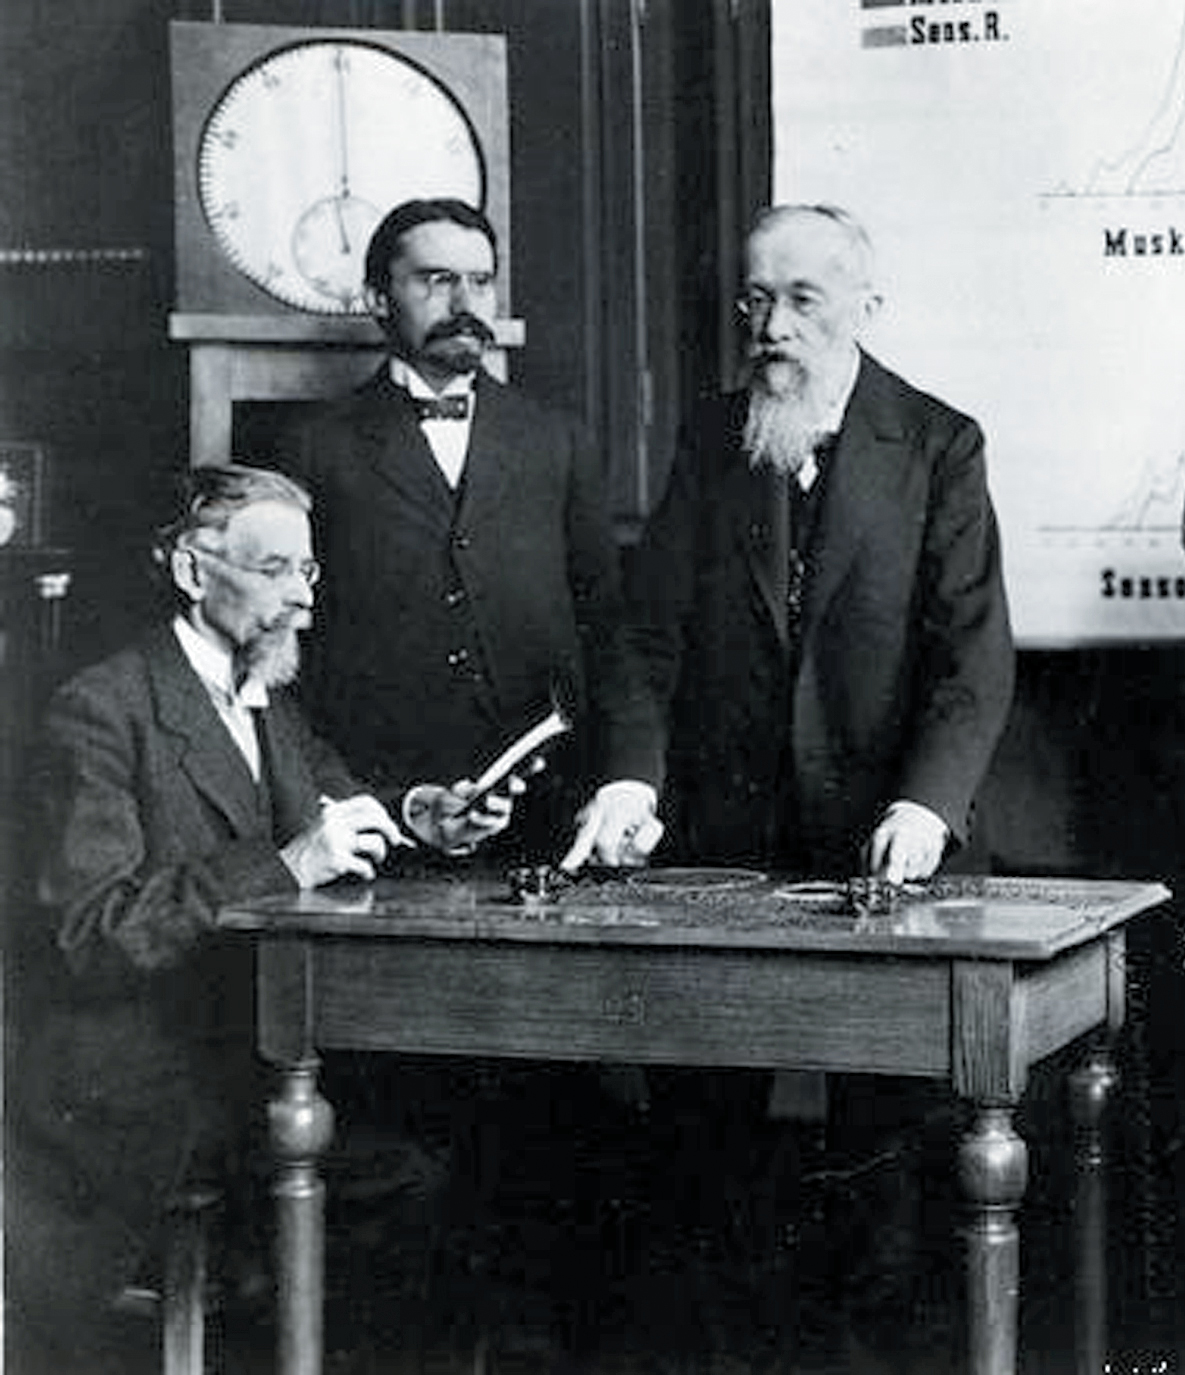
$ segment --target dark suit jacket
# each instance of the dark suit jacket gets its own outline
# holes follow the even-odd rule
[[[270,762],[270,808],[169,628],[165,627],[141,644],[81,673],[52,697],[33,779],[40,900],[8,934],[9,988],[15,1002],[12,1099],[18,1180],[13,1200],[23,1241],[17,1271],[36,1285],[38,1264],[52,1264],[65,1236],[89,1255],[95,1274],[72,1276],[69,1283],[118,1289],[158,1221],[163,1198],[203,1144],[224,1145],[223,1114],[240,1115],[252,1057],[250,954],[243,944],[217,935],[215,911],[226,900],[295,886],[277,850],[316,816],[320,795],[346,796],[357,786],[331,749],[314,739],[293,703],[277,693],[260,719],[262,752]]]
[[[354,396],[311,410],[281,444],[280,463],[313,490],[319,551],[326,571],[307,684],[313,720],[359,774],[386,791],[473,775],[517,733],[547,709],[553,687],[577,709],[586,783],[612,777],[653,777],[657,768],[653,717],[629,663],[622,630],[619,558],[611,533],[599,463],[572,423],[482,374],[465,472],[459,493],[448,489],[404,393],[392,385],[386,368]]]
[[[824,485],[807,569],[797,646],[779,632],[768,565],[770,477],[753,474],[740,446],[747,398],[739,394],[708,402],[690,426],[664,500],[644,537],[631,582],[637,642],[669,717],[668,800],[676,845],[698,859],[757,861],[816,871],[856,872],[857,852],[884,806],[898,797],[916,800],[943,816],[957,841],[966,838],[972,800],[1004,723],[1012,692],[1014,659],[1001,574],[997,528],[986,485],[982,434],[975,423],[864,357]]]

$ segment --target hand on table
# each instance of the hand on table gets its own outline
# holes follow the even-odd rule
[[[372,795],[359,794],[342,800],[323,799],[319,818],[281,849],[280,856],[302,889],[316,887],[347,875],[371,880],[391,847],[410,844],[382,804]]]
[[[651,784],[633,780],[621,780],[601,786],[590,802],[576,815],[577,834],[571,847],[560,863],[560,869],[573,873],[594,856],[599,863],[614,867],[636,867],[644,864],[665,830],[656,815],[657,796]]]
[[[947,825],[935,812],[920,804],[905,800],[899,800],[892,803],[875,829],[868,845],[868,873],[897,886],[909,880],[920,881],[929,878],[941,863],[949,833]]]

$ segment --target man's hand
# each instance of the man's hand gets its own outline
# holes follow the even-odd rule
[[[340,801],[324,799],[319,819],[282,848],[279,855],[302,889],[313,888],[347,875],[354,875],[366,880],[374,879],[377,866],[383,862],[390,847],[409,844],[383,805],[373,796],[360,794]]]
[[[406,794],[403,805],[403,818],[410,831],[423,843],[452,856],[470,855],[484,842],[505,830],[512,819],[513,799],[523,793],[526,785],[516,774],[506,780],[505,792],[490,792],[473,802],[476,786],[470,779],[460,780],[449,788],[440,785],[424,784],[415,786]]]
[[[615,867],[643,865],[661,837],[664,829],[656,814],[657,794],[650,784],[632,780],[620,780],[601,787],[576,818],[577,834],[571,847],[559,865],[566,872],[576,872],[593,854],[600,863]]]
[[[868,871],[870,875],[884,878],[891,884],[898,885],[908,880],[923,880],[929,878],[941,863],[949,831],[941,817],[922,804],[899,799],[890,806],[872,834],[868,848]]]

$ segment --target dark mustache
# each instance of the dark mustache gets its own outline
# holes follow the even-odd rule
[[[490,344],[494,343],[494,333],[488,324],[474,315],[465,313],[445,320],[431,327],[427,332],[425,342],[430,342],[447,339],[461,335],[473,335],[483,343]]]

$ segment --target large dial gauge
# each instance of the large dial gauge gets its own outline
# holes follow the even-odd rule
[[[436,78],[399,53],[359,40],[336,38],[295,43],[271,52],[240,73],[217,99],[202,129],[198,146],[198,195],[204,217],[222,251],[238,269],[268,296],[301,310],[325,314],[364,315],[363,266],[367,242],[378,221],[394,206],[413,197],[452,196],[484,209],[486,192],[484,159],[477,135],[463,108]]]

